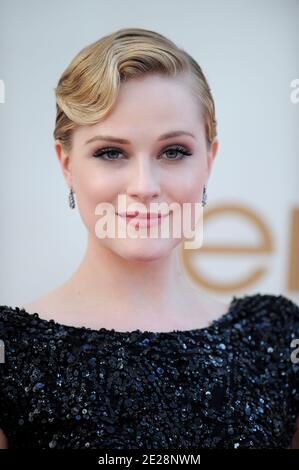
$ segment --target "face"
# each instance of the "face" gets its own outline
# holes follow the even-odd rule
[[[73,188],[77,207],[90,236],[99,244],[111,250],[116,254],[128,260],[143,261],[154,260],[168,255],[184,239],[172,236],[164,237],[141,236],[145,229],[133,229],[135,237],[98,238],[95,231],[96,224],[101,216],[95,214],[95,208],[101,203],[109,203],[114,210],[109,219],[127,225],[128,221],[118,215],[118,195],[126,196],[125,211],[131,209],[130,204],[141,204],[145,211],[153,211],[150,205],[154,203],[165,203],[170,209],[174,205],[182,209],[185,202],[194,208],[194,203],[201,203],[203,187],[207,182],[216,153],[218,144],[215,139],[208,150],[204,125],[198,105],[186,82],[158,75],[153,75],[122,82],[116,104],[103,121],[93,125],[80,126],[73,131],[72,140],[72,150],[68,154],[63,151],[59,141],[55,141],[55,149],[65,178],[69,187]],[[187,132],[194,135],[181,135],[160,139],[161,135],[178,130]],[[111,136],[129,141],[125,143],[99,139],[99,136]],[[169,216],[161,219],[163,223],[172,223],[173,212],[169,210]]]

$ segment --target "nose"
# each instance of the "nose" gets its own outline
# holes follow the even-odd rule
[[[129,177],[129,181],[127,185],[127,194],[130,198],[139,200],[145,203],[153,198],[157,197],[161,194],[161,190],[158,171],[158,168],[154,168],[151,162],[146,158],[141,158],[136,160],[134,167],[131,172]]]

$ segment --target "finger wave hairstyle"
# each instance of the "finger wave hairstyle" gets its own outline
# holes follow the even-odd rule
[[[207,81],[200,66],[184,49],[178,47],[174,42],[157,32],[140,28],[124,28],[103,37],[84,48],[74,57],[61,76],[55,89],[56,103],[56,121],[54,133],[54,138],[60,141],[65,151],[70,152],[72,145],[72,130],[79,126],[95,124],[103,120],[112,108],[117,98],[121,82],[151,74],[157,74],[178,79],[190,86],[190,90],[199,104],[200,114],[204,121],[208,147],[217,135],[214,101]]]

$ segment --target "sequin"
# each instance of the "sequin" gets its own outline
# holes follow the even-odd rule
[[[102,328],[96,331],[86,327],[72,327],[41,319],[37,313],[31,314],[18,307],[0,306],[0,336],[5,346],[5,363],[0,364],[0,425],[7,437],[10,448],[77,449],[114,449],[283,448],[287,448],[296,429],[296,418],[299,414],[299,364],[291,361],[291,340],[299,337],[299,307],[287,297],[261,294],[233,298],[226,314],[205,328],[181,331],[158,332],[138,330],[123,332]]]

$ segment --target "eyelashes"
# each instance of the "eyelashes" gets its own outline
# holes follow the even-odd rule
[[[175,145],[168,147],[162,151],[160,155],[163,155],[164,153],[171,152],[177,154],[177,153],[181,156],[178,158],[174,158],[172,157],[164,159],[167,161],[178,161],[183,160],[192,154],[185,146],[179,145]],[[124,158],[107,158],[107,154],[113,155],[118,154],[122,154],[122,150],[118,148],[112,147],[105,147],[107,148],[98,149],[94,152],[92,156],[106,161],[120,161]]]

